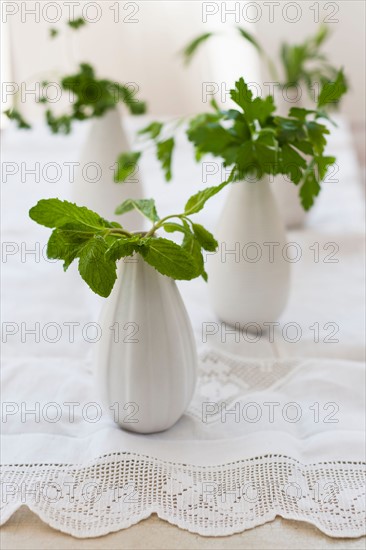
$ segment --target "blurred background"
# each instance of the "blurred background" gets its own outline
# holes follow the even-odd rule
[[[361,0],[329,2],[325,1],[315,2],[246,2],[154,1],[118,2],[114,1],[92,2],[58,2],[3,2],[3,35],[2,62],[2,81],[27,82],[30,90],[36,81],[72,71],[79,61],[91,61],[101,75],[118,81],[138,83],[142,97],[147,99],[152,116],[191,114],[202,110],[204,100],[202,90],[206,83],[214,82],[218,84],[217,97],[219,101],[223,83],[231,84],[241,74],[254,83],[272,80],[254,48],[232,32],[234,27],[239,25],[253,33],[266,51],[274,56],[283,41],[296,44],[314,33],[323,21],[330,27],[331,36],[324,46],[324,51],[335,66],[344,66],[351,88],[342,103],[342,111],[351,126],[359,157],[364,166],[365,88],[365,2]],[[218,35],[202,47],[189,67],[185,67],[179,54],[184,46],[199,33],[219,31]],[[83,16],[89,24],[76,33],[64,26],[70,15],[74,17]],[[23,114],[33,120],[42,115],[31,99],[18,106]],[[49,27],[61,30],[56,40],[49,39]],[[3,107],[12,102],[12,95],[8,94],[3,100]]]

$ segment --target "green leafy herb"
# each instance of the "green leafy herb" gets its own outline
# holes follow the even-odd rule
[[[40,200],[29,212],[31,219],[53,230],[48,242],[47,253],[49,258],[63,260],[65,271],[74,260],[78,259],[79,274],[94,292],[104,297],[109,295],[116,279],[116,262],[122,258],[137,253],[148,263],[163,275],[176,279],[190,280],[201,275],[207,281],[201,249],[214,251],[217,243],[212,235],[202,226],[191,221],[186,212],[159,219],[153,199],[127,200],[116,210],[121,214],[136,209],[154,223],[147,233],[131,234],[118,223],[107,221],[95,212],[67,201],[52,198]],[[179,231],[183,233],[183,240],[180,245],[168,239],[155,235],[161,227],[168,232]],[[177,222],[169,221],[176,218]]]
[[[114,81],[97,77],[94,69],[89,63],[81,63],[75,73],[63,76],[58,83],[62,91],[69,98],[70,108],[67,113],[57,114],[49,106],[45,112],[45,120],[52,133],[56,134],[61,133],[70,134],[74,122],[102,116],[108,111],[115,108],[117,104],[124,103],[132,115],[139,115],[146,112],[146,104],[135,96],[135,90],[130,86]],[[15,108],[5,112],[9,119],[15,120],[21,129],[30,129],[29,125]],[[77,30],[85,25],[86,21],[81,17],[65,23],[73,30]],[[34,100],[39,104],[49,104],[47,97],[42,93]],[[50,28],[50,38],[54,38],[59,34],[59,30],[55,28]],[[42,87],[46,86],[48,82],[43,82]]]
[[[112,227],[111,223],[107,221],[94,212],[85,207],[80,207],[73,203],[55,198],[50,199],[43,199],[39,201],[35,207],[31,208],[29,214],[31,218],[39,224],[51,228],[58,228],[70,224],[76,223],[91,229],[101,230],[105,228]]]
[[[175,142],[174,138],[170,138],[166,140],[157,143],[157,159],[161,162],[162,168],[165,174],[166,181],[170,181],[172,177],[171,167],[172,159],[172,155],[174,148]]]
[[[204,43],[212,36],[213,36],[213,33],[209,32],[210,33],[205,33],[199,36],[189,43],[184,49],[182,53],[186,64],[190,63],[193,57],[198,50],[200,46]]]
[[[117,207],[115,213],[119,215],[126,213],[134,209],[138,210],[140,213],[153,222],[156,222],[160,219],[157,213],[154,199],[138,199],[140,200],[132,199],[126,199],[121,205]]]
[[[330,35],[329,28],[325,25],[320,25],[318,31],[312,36],[306,38],[302,43],[296,44],[288,44],[286,41],[281,44],[278,56],[281,64],[280,68],[283,76],[279,83],[282,89],[304,85],[312,97],[315,83],[322,86],[326,83],[334,83],[338,73],[337,69],[331,65],[327,57],[322,51],[322,47]],[[251,33],[240,27],[236,27],[236,29],[244,40],[252,45],[266,61],[270,74],[278,81],[278,72],[272,56],[265,53],[261,45]],[[200,46],[217,33],[209,32],[199,36],[188,44],[183,51],[183,57],[186,64],[190,62],[200,47]],[[324,105],[331,106],[337,105],[337,98],[333,97],[331,101],[327,101]],[[347,89],[347,83],[344,77],[342,85]]]
[[[167,239],[161,238],[153,238],[148,241],[148,246],[141,248],[141,254],[145,261],[155,268],[161,273],[175,279],[182,279],[189,280],[197,277],[202,273],[193,260],[192,256],[183,248],[177,244]]]
[[[85,245],[81,249],[79,255],[79,273],[83,279],[94,292],[104,297],[109,296],[116,279],[116,263],[108,258],[106,254],[108,246],[104,238],[100,235],[96,235],[91,239],[87,241]]]
[[[318,99],[318,107],[319,109],[328,105],[331,104],[337,103],[347,90],[347,85],[344,74],[342,68],[337,74],[336,78],[334,82],[325,82]]]
[[[185,214],[188,216],[197,213],[203,209],[208,199],[209,199],[221,191],[229,182],[228,180],[219,185],[202,190],[197,193],[191,197],[190,197],[185,206]]]
[[[86,25],[86,20],[85,22],[84,18],[81,17],[76,19],[67,21],[67,25],[71,28],[75,30],[77,30],[81,27]]]
[[[141,156],[141,152],[127,152],[119,155],[117,162],[117,168],[114,175],[114,181],[117,183],[126,181],[129,176],[135,172],[138,161]]]
[[[195,236],[201,246],[204,250],[213,252],[218,248],[218,243],[212,234],[200,224],[192,223],[192,228]]]
[[[16,122],[19,129],[31,129],[31,125],[27,122],[25,120],[18,110],[14,109],[9,109],[5,111],[4,110],[4,114],[9,118],[7,119],[12,120]]]
[[[329,131],[325,125],[318,122],[319,117],[328,117],[323,111],[291,108],[288,117],[274,116],[275,107],[272,98],[255,98],[242,78],[235,83],[235,87],[230,92],[231,98],[241,110],[231,109],[227,111],[216,110],[212,115],[199,115],[191,120],[187,133],[188,138],[194,144],[197,159],[206,153],[222,158],[224,166],[232,168],[233,178],[237,180],[255,175],[259,178],[266,174],[287,174],[293,182],[300,186],[300,199],[305,209],[309,209],[320,190],[320,184],[333,157],[325,157],[324,153]],[[339,97],[346,91],[341,74],[334,84],[325,83],[320,93],[321,107],[332,97]],[[221,190],[220,186],[204,190],[191,199],[186,206],[186,213],[196,212],[204,204],[205,198]]]
[[[138,132],[140,135],[145,134],[149,136],[149,138],[155,140],[160,134],[163,127],[163,123],[154,121],[156,122],[153,122],[149,124],[149,125],[142,129]]]
[[[249,42],[256,48],[259,53],[261,53],[263,52],[262,48],[258,42],[251,33],[240,27],[237,27],[237,29],[240,34],[245,40]]]

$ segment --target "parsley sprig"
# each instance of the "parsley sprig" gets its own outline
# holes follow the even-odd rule
[[[74,260],[78,259],[79,274],[92,290],[101,296],[106,297],[110,294],[116,279],[116,262],[122,258],[136,254],[162,274],[175,279],[190,280],[200,276],[207,281],[204,265],[203,250],[214,252],[217,248],[218,244],[213,235],[201,225],[192,221],[191,216],[201,211],[207,201],[232,180],[228,179],[220,185],[202,190],[189,198],[182,213],[169,215],[162,218],[158,215],[154,199],[127,200],[117,207],[116,214],[124,214],[134,209],[138,211],[151,222],[151,228],[146,232],[131,233],[117,222],[110,222],[87,208],[56,198],[40,200],[29,212],[30,218],[36,222],[53,230],[47,245],[47,258],[63,260],[65,272]],[[177,232],[183,237],[180,244],[156,234],[159,229],[169,234]]]

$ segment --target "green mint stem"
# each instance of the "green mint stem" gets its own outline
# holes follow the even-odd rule
[[[145,236],[146,238],[151,236],[168,220],[172,218],[180,218],[184,215],[180,214],[175,214],[177,215],[169,215],[163,218],[153,225],[153,226],[148,232]]]

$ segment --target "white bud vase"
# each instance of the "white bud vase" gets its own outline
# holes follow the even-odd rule
[[[271,185],[273,190],[274,195],[277,201],[280,213],[286,228],[291,229],[300,228],[305,225],[307,217],[307,213],[301,205],[299,194],[299,185],[296,185],[283,176],[281,175],[276,175]]]
[[[108,111],[101,117],[96,118],[92,121],[90,130],[79,159],[79,164],[75,172],[75,180],[72,184],[72,200],[78,204],[90,208],[109,220],[119,220],[114,213],[117,206],[128,198],[142,198],[143,192],[140,173],[137,168],[127,181],[120,183],[114,183],[114,173],[116,166],[117,157],[122,153],[130,150],[128,140],[121,123],[121,119],[118,109],[116,108]],[[141,218],[136,211],[123,216],[123,225],[130,230],[136,230],[141,224]]]
[[[196,347],[190,322],[175,281],[159,273],[138,255],[120,262],[118,268],[118,277],[112,292],[104,305],[101,322],[102,334],[98,349],[96,370],[98,386],[103,403],[119,426],[127,430],[145,434],[163,431],[173,426],[184,413],[190,402],[195,388],[197,372],[197,358]]]
[[[215,235],[219,242],[218,252],[207,257],[208,284],[212,302],[215,312],[222,321],[234,326],[238,323],[242,326],[251,323],[256,323],[262,327],[266,323],[276,321],[286,306],[289,290],[290,264],[287,258],[288,253],[284,226],[267,177],[255,182],[243,181],[232,184]]]

